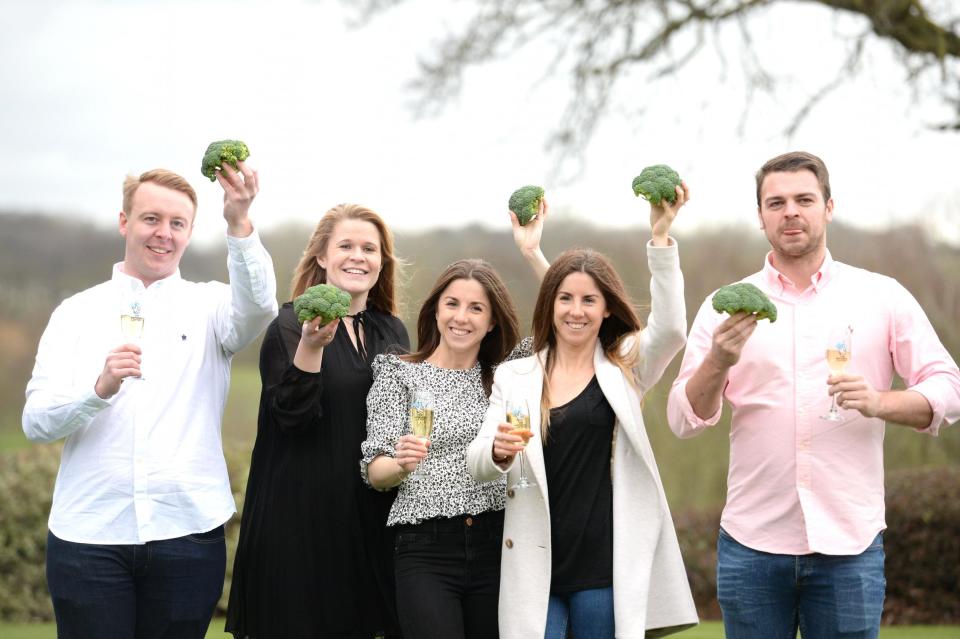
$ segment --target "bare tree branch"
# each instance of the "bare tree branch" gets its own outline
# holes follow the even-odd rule
[[[736,23],[743,37],[742,61],[747,96],[739,127],[742,132],[755,92],[774,93],[777,76],[765,69],[752,47],[751,32],[757,25],[747,19],[759,10],[771,11],[792,0],[472,0],[477,12],[460,31],[444,35],[419,61],[420,73],[410,86],[416,99],[415,112],[419,115],[435,114],[459,94],[467,68],[508,56],[534,41],[553,40],[556,50],[549,69],[569,71],[571,78],[571,96],[547,147],[567,158],[581,155],[608,109],[619,81],[635,69],[644,71],[650,82],[673,75],[699,56],[711,40],[719,51],[719,27]],[[885,43],[897,54],[908,84],[914,89],[917,101],[938,101],[957,115],[953,120],[931,126],[940,131],[960,130],[960,33],[960,3],[950,0],[793,0],[864,18],[864,32],[853,38],[851,50],[832,80],[808,97],[786,126],[785,133],[791,137],[826,96],[862,71],[866,46]],[[364,0],[358,8],[364,20],[409,0]]]

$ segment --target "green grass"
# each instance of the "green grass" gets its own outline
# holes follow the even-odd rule
[[[895,626],[881,628],[880,639],[960,639],[960,626]],[[0,635],[5,639],[55,639],[56,633],[54,624],[0,624]],[[676,636],[680,639],[723,639],[724,635],[721,622],[705,622],[700,625]],[[232,639],[232,635],[222,633],[223,619],[215,619],[206,635],[206,639]]]

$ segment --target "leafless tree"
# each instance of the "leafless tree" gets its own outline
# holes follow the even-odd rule
[[[611,104],[616,82],[630,72],[640,71],[650,82],[676,73],[698,56],[713,54],[727,59],[718,32],[729,24],[741,33],[747,109],[752,95],[759,91],[775,93],[778,74],[766,68],[752,46],[752,38],[762,22],[751,18],[764,13],[772,21],[787,4],[819,5],[833,11],[824,15],[853,17],[854,34],[842,34],[847,54],[823,80],[822,88],[813,91],[785,119],[784,132],[789,138],[824,97],[872,64],[867,52],[886,48],[895,54],[905,85],[917,103],[937,104],[947,116],[941,121],[917,124],[944,131],[960,131],[960,3],[956,0],[471,0],[476,12],[458,31],[445,34],[420,57],[420,72],[411,82],[417,115],[432,115],[460,92],[467,68],[511,55],[532,41],[542,41],[555,48],[550,71],[571,73],[571,96],[547,146],[560,153],[581,154]],[[364,21],[408,0],[363,0],[358,11]],[[805,47],[802,34],[787,46]]]

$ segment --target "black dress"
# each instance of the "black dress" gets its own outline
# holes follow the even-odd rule
[[[366,424],[366,395],[372,383],[371,362],[377,354],[410,347],[407,332],[398,318],[369,308],[363,315],[366,357],[362,359],[347,334],[349,319],[342,320],[332,342],[324,349],[321,373],[305,373],[292,364],[302,331],[289,302],[266,330],[260,357],[262,387],[257,434],[246,491],[227,614],[226,631],[238,636],[259,639],[372,638],[377,631],[386,631],[388,637],[397,636],[392,564],[392,539],[385,526],[395,492],[377,492],[362,484],[359,465]]]

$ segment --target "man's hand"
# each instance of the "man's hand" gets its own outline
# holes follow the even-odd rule
[[[418,464],[424,459],[427,454],[430,443],[428,439],[425,441],[411,434],[406,434],[400,437],[395,448],[395,460],[405,473],[410,473],[416,470]]]
[[[702,419],[707,419],[719,409],[722,403],[722,397],[729,369],[739,361],[744,345],[757,326],[757,319],[755,315],[739,311],[723,321],[716,329],[713,336],[711,348],[698,368],[687,382],[686,389],[687,398],[695,414]]]
[[[141,348],[135,344],[124,344],[108,352],[103,369],[95,384],[95,392],[102,399],[108,399],[119,392],[123,378],[140,376]]]
[[[223,163],[222,169],[216,172],[216,178],[224,190],[224,209],[223,214],[228,226],[228,235],[235,237],[247,237],[252,233],[253,227],[249,219],[249,209],[258,192],[258,173],[242,162],[238,162],[239,172],[234,170],[229,164]]]
[[[675,188],[677,196],[672,204],[663,197],[658,205],[650,204],[650,223],[654,246],[668,246],[668,236],[669,230],[680,209],[690,198],[689,187],[682,180],[680,185]]]
[[[830,375],[827,380],[829,395],[836,395],[837,406],[842,409],[856,410],[866,417],[871,418],[880,416],[882,409],[882,394],[872,387],[863,377],[849,374]]]
[[[756,315],[743,312],[737,312],[720,324],[714,332],[712,345],[708,357],[717,365],[722,368],[730,368],[739,361],[744,345],[755,329],[758,321]]]

